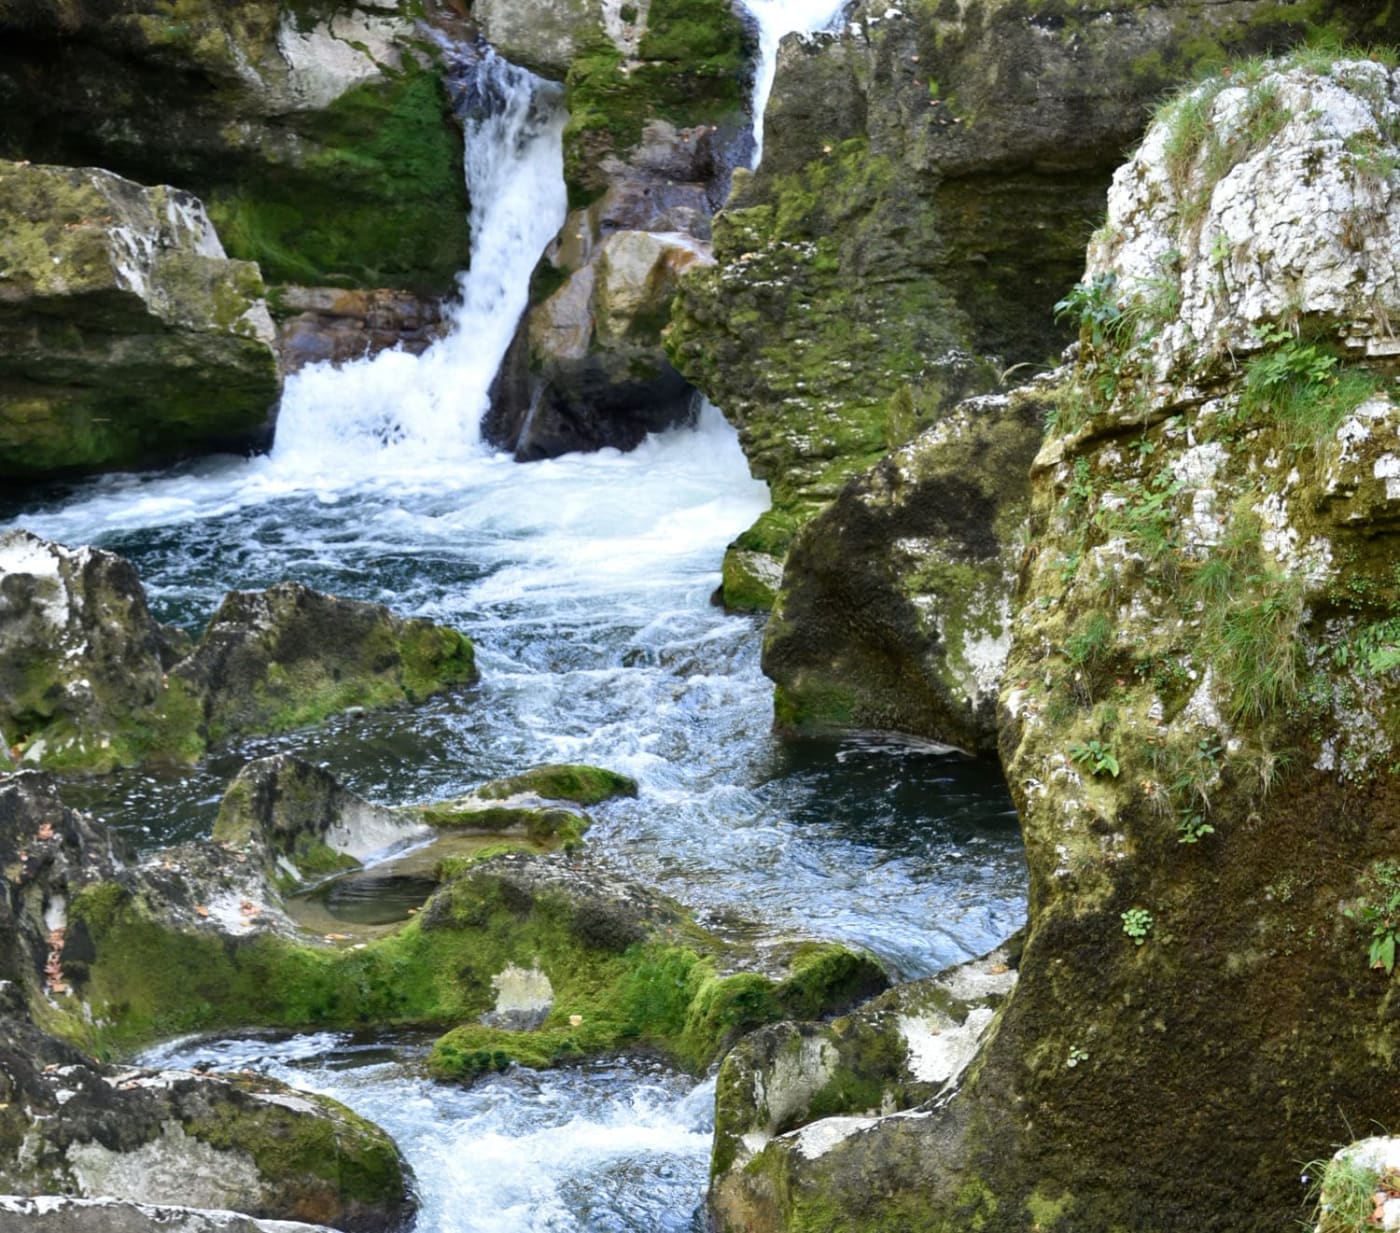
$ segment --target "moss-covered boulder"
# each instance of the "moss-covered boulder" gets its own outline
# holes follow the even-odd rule
[[[934,977],[898,985],[845,1016],[826,1024],[785,1022],[763,1028],[742,1039],[724,1058],[717,1081],[714,1143],[711,1166],[710,1204],[722,1228],[744,1229],[752,1176],[763,1174],[764,1164],[749,1165],[777,1139],[773,1154],[787,1153],[801,1128],[826,1119],[886,1117],[918,1106],[955,1090],[995,1012],[1016,980],[1006,952],[1000,949],[980,959],[958,965]]]
[[[228,260],[200,201],[173,188],[149,188],[96,168],[66,168],[0,161],[0,478],[34,478],[54,472],[107,469],[173,457],[184,451],[249,436],[266,425],[280,392],[271,322],[258,269],[246,261]]]
[[[981,752],[995,752],[998,689],[1009,643],[1012,599],[1025,548],[1023,534],[1029,503],[1029,474],[1050,405],[1031,387],[1010,396],[974,398],[847,485],[834,502],[800,531],[787,558],[782,588],[764,634],[763,671],[777,683],[775,710],[780,728],[807,731],[840,728],[895,729]]]
[[[1032,544],[1003,687],[1002,757],[1026,841],[1031,906],[1018,982],[952,1102],[895,1126],[860,1126],[812,1156],[770,1160],[763,1201],[792,1228],[956,1230],[975,1228],[1275,1230],[1308,1216],[1298,1162],[1325,1157],[1355,1124],[1396,1124],[1395,906],[1400,900],[1394,743],[1400,739],[1400,594],[1396,585],[1397,363],[1383,323],[1400,309],[1394,254],[1400,229],[1400,70],[1303,52],[1286,68],[1251,62],[1170,102],[1114,185],[1086,275],[1064,302],[1080,328],[1077,363],[1032,474]]]
[[[303,1219],[355,1233],[402,1230],[410,1224],[414,1207],[405,1166],[386,1133],[329,1098],[296,1091],[273,1079],[104,1066],[16,1017],[0,1018],[0,1140],[11,1148],[0,1156],[0,1189],[15,1195],[61,1194],[229,1210],[255,1217]]]
[[[171,671],[203,702],[202,736],[211,744],[249,733],[277,732],[310,725],[351,707],[379,708],[405,702],[418,702],[449,687],[477,680],[472,643],[457,631],[421,619],[403,620],[382,606],[323,595],[301,584],[286,582],[262,592],[230,592],[216,611],[196,649]]]
[[[179,683],[172,684],[165,674],[189,648],[186,636],[153,620],[136,570],[121,556],[93,548],[68,549],[18,529],[0,535],[0,734],[22,764],[60,769],[106,770],[158,758],[190,758],[200,751],[195,703]]]
[[[16,529],[0,538],[0,732],[21,764],[56,770],[99,771],[151,762],[191,762],[211,745],[244,735],[275,732],[316,723],[352,707],[375,708],[415,701],[477,679],[472,644],[457,631],[421,619],[403,620],[379,605],[340,600],[289,582],[260,593],[235,592],[227,596],[199,643],[152,620],[138,576],[125,559],[91,547],[72,550]]]
[[[102,166],[138,180],[179,185],[202,196],[230,253],[259,263],[270,281],[447,290],[467,260],[468,244],[461,141],[437,67],[438,46],[414,25],[423,7],[293,0],[146,0],[118,6],[91,0],[53,6],[10,0],[0,4],[0,155],[33,161]]]
[[[715,264],[684,279],[667,345],[676,366],[733,420],[754,473],[771,485],[774,512],[737,540],[732,552],[785,555],[794,530],[839,493],[841,486],[967,395],[994,387],[999,373],[1022,363],[1042,363],[1064,343],[1051,322],[1050,307],[1077,274],[1089,223],[1102,209],[1109,176],[1163,88],[1223,54],[1277,48],[1323,28],[1364,40],[1384,37],[1390,8],[1379,2],[1293,6],[1250,2],[1203,6],[1188,0],[1156,5],[994,0],[970,5],[932,4],[891,11],[884,3],[857,4],[841,34],[785,39],[765,123],[765,158],[755,177],[738,176],[730,203],[715,225]],[[762,592],[744,585],[734,606],[750,607]]]
[[[157,1227],[164,1233],[328,1233],[327,1227],[296,1221],[266,1221],[234,1212],[142,1203],[113,1199],[86,1199],[52,1195],[39,1197],[0,1196],[0,1214],[11,1222],[15,1233],[146,1233]]]

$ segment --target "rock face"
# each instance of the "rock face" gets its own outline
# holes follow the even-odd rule
[[[290,582],[260,593],[233,592],[226,598],[198,645],[150,617],[141,583],[129,561],[91,547],[71,550],[16,529],[0,537],[0,732],[22,765],[61,770],[106,770],[150,761],[192,761],[210,745],[241,735],[275,732],[315,723],[350,707],[380,707],[416,700],[477,679],[471,642],[456,631],[421,620],[401,620],[382,606],[335,599]]]
[[[292,3],[287,0],[191,0],[176,7],[154,0],[116,6],[89,0],[53,7],[6,0],[0,15],[0,155],[40,162],[102,166],[140,181],[178,184],[204,198],[224,243],[236,257],[258,262],[269,281],[406,287],[442,293],[467,261],[466,201],[460,140],[432,56],[433,43],[400,5]]]
[[[923,1105],[955,1090],[997,1008],[1016,981],[1006,953],[1000,950],[932,977],[895,986],[850,1014],[826,1024],[784,1022],[760,1029],[741,1040],[724,1058],[718,1077],[710,1204],[725,1228],[747,1228],[753,1184],[744,1174],[770,1172],[773,1160],[805,1155],[804,1144],[845,1137],[854,1121],[866,1124]]]
[[[1302,53],[1283,70],[1254,63],[1170,102],[1114,184],[1085,278],[1064,303],[1081,328],[1077,360],[1032,475],[1032,544],[1003,687],[1002,758],[1024,831],[1032,895],[1019,979],[960,1092],[947,1106],[889,1128],[870,1127],[778,1167],[750,1191],[768,1216],[743,1228],[797,1227],[820,1211],[824,1228],[965,1230],[982,1223],[1106,1233],[1123,1225],[1237,1232],[1280,1228],[1305,1216],[1296,1162],[1325,1156],[1353,1118],[1393,1126],[1400,1114],[1387,1060],[1394,1051],[1396,861],[1397,612],[1394,488],[1400,417],[1387,323],[1400,309],[1394,255],[1400,231],[1400,73],[1373,61],[1332,63],[1323,53]],[[883,1194],[879,1220],[870,1220],[870,1194]]]
[[[336,364],[367,357],[395,347],[419,355],[448,331],[441,299],[394,290],[358,291],[332,287],[283,286],[274,295],[277,312],[277,348],[283,373],[290,374],[311,363],[329,362]]]
[[[844,483],[968,395],[995,387],[998,373],[1021,362],[1042,362],[1063,344],[1050,322],[1050,306],[1078,273],[1087,219],[1098,214],[1112,169],[1166,84],[1189,74],[1195,57],[1265,50],[1300,38],[1309,23],[1268,3],[1120,5],[995,2],[892,10],[884,2],[855,6],[843,33],[785,40],[765,124],[765,157],[756,177],[741,176],[714,233],[716,264],[685,278],[666,346],[678,368],[734,421],[754,473],[771,485],[774,509],[736,542],[735,551],[784,556],[795,530],[837,494]],[[1385,36],[1383,3],[1314,5],[1311,20],[1334,20],[1362,41]],[[737,567],[727,573],[741,586],[753,569]]]
[[[154,1227],[165,1233],[327,1233],[326,1227],[290,1221],[264,1221],[230,1211],[203,1211],[187,1207],[173,1207],[106,1199],[91,1200],[57,1196],[34,1198],[0,1196],[0,1214],[10,1220],[15,1233],[148,1233]]]
[[[377,708],[406,701],[420,701],[448,685],[472,682],[477,678],[471,641],[456,631],[420,619],[403,621],[381,605],[342,600],[288,581],[263,592],[230,592],[216,612],[196,649],[173,670],[204,702],[204,735],[212,743],[248,733],[283,731],[317,722],[349,707]]]
[[[60,1194],[233,1210],[257,1217],[311,1220],[353,1233],[404,1229],[414,1210],[397,1149],[385,1133],[328,1098],[295,1091],[274,1080],[102,1066],[16,1018],[0,1019],[0,1061],[6,1100],[0,1115],[0,1138],[16,1147],[0,1163],[0,1187],[13,1194]]]
[[[233,442],[264,427],[280,394],[272,327],[257,266],[227,259],[200,200],[172,188],[148,188],[96,168],[65,168],[0,162],[0,478],[30,478],[56,471],[112,468],[165,458],[213,442]]]
[[[998,689],[1009,643],[1011,604],[1024,550],[1021,535],[1029,505],[1029,473],[1050,404],[1030,388],[1009,398],[992,396],[966,401],[936,425],[847,485],[833,503],[803,528],[788,555],[781,592],[765,632],[762,670],[777,683],[775,710],[780,727],[791,729],[867,728],[900,730],[981,752],[995,752]]]

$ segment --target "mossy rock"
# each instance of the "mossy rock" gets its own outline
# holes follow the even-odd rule
[[[608,1049],[647,1046],[700,1071],[740,1034],[775,1018],[836,1012],[883,986],[886,978],[871,958],[839,946],[810,943],[788,948],[772,969],[733,970],[755,960],[702,930],[673,902],[586,866],[547,857],[506,855],[475,866],[447,883],[403,926],[362,946],[342,948],[252,922],[228,932],[213,919],[185,912],[176,926],[159,905],[171,894],[136,876],[83,889],[74,894],[62,960],[74,993],[46,1012],[49,1028],[100,1052],[129,1049],[167,1035],[250,1026],[290,1028],[468,1024],[437,1048],[433,1064],[444,1076],[476,1073],[500,1052],[530,1065]],[[549,1012],[536,1031],[508,1033],[479,1026],[497,1010],[500,979],[508,970],[539,971],[553,989]]]
[[[580,764],[549,764],[532,768],[519,774],[490,782],[475,790],[475,795],[486,800],[502,800],[519,796],[533,796],[552,801],[567,801],[583,806],[597,805],[611,799],[637,796],[638,784],[634,778],[603,768]]]

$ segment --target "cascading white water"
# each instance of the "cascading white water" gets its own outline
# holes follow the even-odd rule
[[[278,420],[273,460],[294,468],[312,460],[328,471],[352,476],[413,465],[416,459],[478,451],[478,425],[488,402],[488,392],[527,301],[530,274],[542,251],[564,223],[567,206],[562,170],[563,91],[486,51],[476,69],[478,106],[466,122],[465,162],[471,203],[472,265],[459,277],[460,301],[452,310],[449,333],[419,358],[396,350],[339,368],[317,364],[288,379]]]
[[[755,71],[752,115],[754,120],[754,150],[752,166],[757,167],[761,161],[763,149],[764,116],[775,78],[779,45],[785,36],[792,33],[810,33],[827,28],[846,5],[847,0],[743,0],[745,9],[754,17],[759,29],[759,58]]]

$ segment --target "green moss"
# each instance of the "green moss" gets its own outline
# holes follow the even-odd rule
[[[636,797],[638,790],[636,779],[600,767],[578,764],[551,764],[536,767],[516,775],[483,785],[476,793],[483,799],[498,800],[529,793],[550,800],[569,801],[582,806],[592,806],[617,797]]]
[[[308,150],[302,164],[252,169],[234,185],[212,188],[207,197],[210,213],[229,254],[257,262],[271,281],[358,286],[400,286],[438,294],[450,288],[456,273],[467,265],[469,245],[460,137],[449,120],[449,110],[437,74],[413,66],[388,81],[367,83],[350,90],[321,111],[308,113],[297,121]]]

